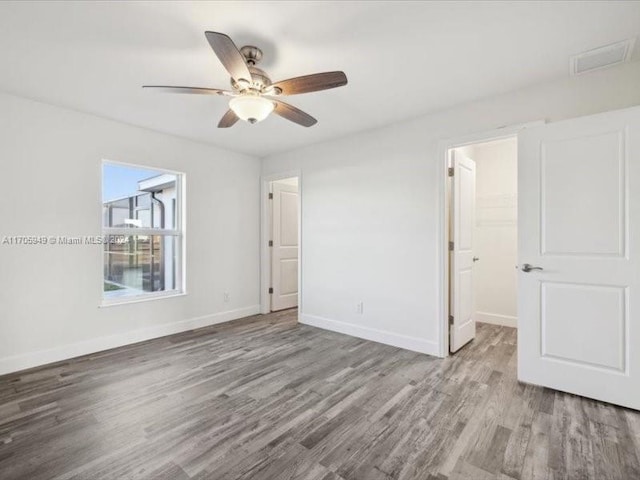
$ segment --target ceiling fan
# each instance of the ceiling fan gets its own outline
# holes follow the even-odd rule
[[[179,93],[230,96],[229,108],[218,124],[218,128],[227,128],[232,126],[240,119],[253,124],[262,121],[272,112],[286,119],[305,127],[310,127],[317,123],[316,119],[299,109],[277,99],[276,97],[313,92],[347,85],[347,78],[344,72],[337,71],[314,74],[292,78],[272,83],[266,72],[255,66],[262,59],[262,51],[254,46],[245,46],[238,49],[230,37],[221,33],[208,31],[204,34],[215,53],[231,76],[231,90],[225,90],[209,88],[170,86],[142,86],[146,89],[153,89],[173,93]]]

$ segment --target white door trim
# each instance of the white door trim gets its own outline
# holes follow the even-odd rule
[[[301,169],[291,171],[263,176],[261,176],[261,216],[260,239],[260,313],[265,314],[270,313],[270,299],[268,291],[271,285],[271,257],[268,245],[271,227],[270,223],[269,202],[268,196],[269,192],[269,184],[274,181],[281,180],[294,177],[298,178],[298,320],[302,311],[303,270],[302,253],[302,212],[303,182]]]
[[[488,141],[504,139],[516,136],[521,129],[541,125],[547,122],[540,120],[515,125],[507,126],[492,130],[441,140],[438,147],[437,175],[440,180],[438,184],[438,201],[437,205],[439,218],[438,223],[439,232],[437,245],[438,267],[436,271],[437,298],[439,299],[438,311],[439,325],[439,357],[443,358],[449,356],[449,334],[448,329],[449,307],[449,275],[448,268],[449,220],[446,214],[449,200],[447,194],[448,170],[449,162],[448,153],[450,149]]]

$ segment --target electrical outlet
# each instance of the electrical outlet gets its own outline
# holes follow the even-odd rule
[[[227,303],[230,301],[230,296],[228,292],[224,292],[224,302]]]
[[[363,302],[358,302],[356,306],[356,313],[361,314],[363,314]]]

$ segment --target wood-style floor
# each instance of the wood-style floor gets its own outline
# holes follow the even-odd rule
[[[0,378],[0,479],[151,479],[155,480],[220,479],[382,480],[395,479],[445,480],[526,479],[640,479],[640,413],[516,382],[516,330],[479,324],[477,339],[456,355],[443,360],[297,324],[294,310],[284,313],[259,316],[142,343]]]

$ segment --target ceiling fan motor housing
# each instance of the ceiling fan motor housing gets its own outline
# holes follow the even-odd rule
[[[241,81],[239,82],[231,78],[231,84],[234,90],[241,92],[247,90],[252,90],[261,93],[272,84],[271,80],[265,71],[255,66],[262,58],[263,54],[259,48],[254,46],[243,46],[240,50],[245,59],[252,77],[251,81],[248,85]]]

